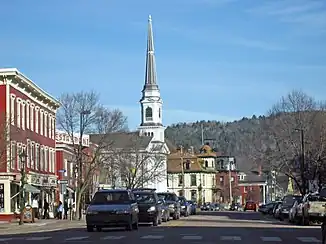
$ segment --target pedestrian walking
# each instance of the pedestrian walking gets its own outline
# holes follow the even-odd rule
[[[64,207],[63,205],[64,211],[64,219],[68,219],[68,212],[69,208],[67,200],[64,201]]]
[[[44,207],[43,219],[49,219],[49,204],[46,200],[45,198],[44,200],[43,209]]]
[[[57,219],[61,220],[62,218],[63,209],[63,205],[61,201],[59,201],[59,204],[57,208]]]
[[[39,219],[38,213],[39,205],[37,197],[35,197],[32,201],[32,221],[35,222],[35,218],[38,218]]]

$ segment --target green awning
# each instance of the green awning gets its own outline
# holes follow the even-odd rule
[[[37,188],[29,184],[25,184],[24,186],[25,192],[32,193],[40,193],[40,190]]]

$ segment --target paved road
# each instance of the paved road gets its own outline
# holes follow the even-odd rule
[[[31,234],[9,235],[0,235],[0,243],[16,244],[24,242],[37,243],[101,243],[129,244],[132,243],[149,243],[154,241],[158,243],[177,242],[180,244],[211,244],[219,243],[226,244],[232,242],[248,244],[279,243],[295,244],[304,243],[320,243],[320,229],[316,227],[311,227],[293,226],[261,216],[259,213],[227,212],[209,213],[207,212],[176,221],[171,221],[158,227],[146,226],[140,226],[139,231],[128,231],[116,229],[99,232],[88,233],[84,228],[76,228],[58,231],[45,231]]]

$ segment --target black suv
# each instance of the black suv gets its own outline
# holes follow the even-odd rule
[[[138,207],[133,194],[130,190],[120,190],[101,190],[96,192],[87,209],[86,214],[86,219],[87,231],[92,232],[95,226],[98,231],[101,231],[103,227],[126,227],[127,230],[138,229]]]
[[[157,193],[158,197],[164,200],[169,207],[170,216],[175,220],[180,218],[181,212],[180,214],[181,210],[180,202],[176,194],[172,192],[160,192],[162,193]]]
[[[136,201],[138,205],[139,211],[138,218],[140,223],[141,222],[147,223],[152,222],[154,227],[162,223],[162,203],[159,199],[158,195],[156,194],[155,189],[147,188],[138,188],[132,190],[135,196]]]

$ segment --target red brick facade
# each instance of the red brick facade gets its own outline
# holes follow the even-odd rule
[[[239,187],[242,201],[242,204],[245,204],[246,201],[253,201],[258,204],[259,203],[263,202],[262,186],[261,185],[257,183],[258,184],[244,184],[243,186],[241,183]]]
[[[228,171],[221,171],[217,173],[216,174],[216,185],[218,189],[217,194],[217,199],[220,202],[226,203],[230,201],[230,176]],[[238,179],[237,172],[232,170],[231,175],[232,194],[232,198],[234,199],[238,198],[240,193],[238,185]]]
[[[15,69],[0,69],[0,112],[7,121],[8,128],[7,141],[5,157],[0,166],[0,184],[3,184],[5,189],[3,209],[0,205],[0,219],[6,219],[8,215],[12,215],[17,207],[13,205],[15,198],[10,201],[10,196],[15,194],[19,187],[19,183],[21,176],[21,169],[24,167],[26,173],[27,183],[34,186],[39,189],[42,193],[40,197],[45,197],[44,192],[50,192],[52,188],[57,186],[55,171],[55,121],[56,111],[59,107],[59,102],[39,88],[29,79]],[[23,150],[27,153],[27,157],[24,165],[21,164],[20,154]],[[31,194],[29,194],[26,200],[31,202]]]

